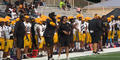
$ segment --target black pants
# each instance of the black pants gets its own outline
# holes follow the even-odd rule
[[[32,35],[32,48],[37,48],[37,46],[36,42],[35,35]]]
[[[53,44],[54,40],[53,42],[53,37],[43,37],[45,38],[46,46],[49,47],[53,47],[54,43]]]
[[[103,37],[102,41],[103,40],[102,42],[104,47],[108,36],[108,33],[106,31],[104,36],[104,34],[102,35]]]

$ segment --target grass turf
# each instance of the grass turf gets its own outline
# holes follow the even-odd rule
[[[120,60],[120,52],[113,52],[111,53],[102,54],[96,55],[84,56],[79,57],[71,58],[69,59],[71,60]],[[64,60],[65,60],[65,59],[64,58]]]

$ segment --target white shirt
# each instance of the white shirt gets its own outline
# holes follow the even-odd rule
[[[40,29],[39,33],[40,31],[40,36],[43,36],[43,34],[46,28],[46,25],[35,24],[34,30],[35,28],[36,36],[38,33],[37,32],[37,28]]]
[[[12,19],[13,19],[17,18],[17,14],[14,12],[11,13]]]
[[[79,31],[80,33],[81,31],[81,21],[80,21],[76,19],[75,22],[76,24],[77,22],[77,26],[76,27]]]
[[[14,10],[11,8],[8,9],[12,12]]]
[[[109,23],[110,29],[110,31],[115,30],[115,27],[116,21],[114,20]]]
[[[6,39],[10,39],[10,33],[12,30],[13,29],[9,26],[5,26],[3,30],[5,31],[5,33]]]
[[[112,29],[113,25],[113,23],[112,20],[109,24],[110,28],[109,31],[112,31],[113,27]]]
[[[85,32],[87,26],[85,22],[82,23],[81,21],[81,25],[80,28],[81,26],[81,31],[82,33]]]
[[[43,29],[42,25],[38,24],[35,24],[34,30],[35,28],[35,33],[38,37],[38,34],[37,29],[39,29],[39,30],[40,34],[39,32],[41,38],[42,35],[43,37]],[[41,41],[39,37],[37,38],[38,42],[42,42]]]
[[[36,14],[37,13],[38,13],[37,9],[34,9]]]
[[[0,26],[0,37],[3,38],[4,38],[3,27]]]
[[[119,29],[120,31],[120,21],[116,21],[117,26]]]
[[[0,36],[0,37],[4,38],[4,33],[6,37],[6,39],[10,39],[10,33],[12,29],[10,26],[2,26],[4,27],[0,27],[0,33],[1,31]]]
[[[31,23],[27,22],[29,23],[24,22],[25,28],[26,26],[27,33],[30,33],[31,27]]]
[[[35,29],[35,34],[38,36],[38,34],[37,29],[41,30],[41,26],[39,24],[35,24],[34,31]],[[37,38],[38,42],[41,42],[40,38],[38,37]]]
[[[42,25],[44,24],[41,25],[42,27],[41,35],[42,37],[46,28],[46,25]]]
[[[85,24],[87,28],[87,32],[89,32],[88,25],[90,24],[87,22],[85,22]]]
[[[40,25],[39,24],[35,24],[34,28],[36,36],[37,34],[38,36],[37,29],[37,28],[40,29],[39,27]]]

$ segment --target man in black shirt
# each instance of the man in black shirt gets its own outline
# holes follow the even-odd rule
[[[32,41],[32,47],[33,49],[37,48],[37,46],[35,36],[35,28],[34,30],[35,24],[36,24],[35,19],[31,19],[31,25],[32,23],[31,29]]]
[[[17,48],[17,60],[21,60],[21,49],[25,48],[24,47],[24,42],[25,30],[25,26],[23,22],[25,20],[23,19],[24,17],[22,14],[20,17],[20,20],[15,24],[14,35]]]
[[[69,52],[69,48],[70,42],[72,36],[71,35],[71,27],[69,23],[67,23],[67,17],[66,16],[62,16],[61,20],[58,31],[58,35],[59,39],[58,37],[60,46],[59,53],[58,60],[60,59],[60,55],[63,48],[65,48],[66,52],[66,58],[68,59]]]
[[[103,34],[102,35],[103,39],[102,43],[105,48],[105,45],[108,35],[109,28],[109,24],[107,20],[105,14],[102,18],[102,22],[103,26],[102,24]]]
[[[94,19],[89,21],[89,27],[88,28],[90,32],[92,39],[93,49],[93,53],[98,54],[99,54],[97,50],[98,46],[98,43],[100,39],[101,35],[102,27],[102,22],[98,19],[97,15]]]
[[[45,40],[48,52],[48,60],[53,59],[52,56],[53,58],[53,38],[56,28],[57,28],[56,21],[55,16],[56,18],[55,12],[53,12],[49,14],[49,19],[47,19],[46,24],[47,25],[45,30],[44,35]]]

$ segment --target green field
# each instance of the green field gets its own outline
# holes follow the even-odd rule
[[[77,57],[73,58],[70,58],[70,60],[120,60],[120,52],[116,52],[112,53],[109,53],[96,55],[86,56]]]

